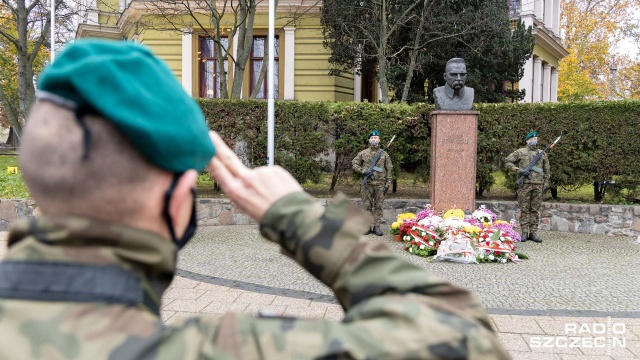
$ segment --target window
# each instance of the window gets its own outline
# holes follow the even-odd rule
[[[200,74],[200,97],[207,98],[220,98],[220,74],[217,53],[216,44],[214,40],[208,37],[200,37],[200,54],[199,58]],[[221,38],[222,49],[223,55],[228,50],[228,38]],[[224,58],[224,70],[228,75],[228,60]]]
[[[264,62],[267,67],[268,55],[265,59],[265,49],[267,38],[265,37],[254,37],[250,61],[250,92],[252,93],[257,84],[263,62]],[[276,36],[274,43],[275,47],[274,58],[274,98],[279,98],[279,93],[278,89],[279,85],[279,40]],[[268,92],[267,87],[268,71],[265,71],[264,81],[261,83],[256,95],[256,99],[266,99]]]
[[[511,18],[520,16],[521,6],[521,1],[519,0],[509,0],[509,17]]]
[[[375,102],[375,91],[376,87],[375,78],[375,71],[374,66],[370,63],[363,63],[361,70],[361,97],[360,102]]]

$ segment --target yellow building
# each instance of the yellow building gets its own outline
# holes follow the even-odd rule
[[[193,15],[185,15],[183,10],[166,10],[172,6],[183,3],[164,1],[97,0],[84,0],[76,37],[96,37],[136,41],[149,47],[155,54],[164,59],[183,85],[184,89],[193,97],[221,97],[219,63],[214,50],[215,43],[203,28],[213,32],[213,26],[209,12],[200,9],[213,2],[189,2],[194,6]],[[313,0],[280,1],[278,5],[276,20],[276,98],[289,100],[354,101],[354,74],[347,73],[342,76],[329,76],[329,51],[323,47],[323,36],[320,22],[318,1]],[[265,56],[265,43],[268,30],[268,1],[262,1],[257,5],[253,28],[254,37],[250,55],[246,62],[242,85],[241,98],[248,98],[255,88],[262,62],[268,60]],[[229,48],[229,56],[223,63],[228,72],[228,89],[230,93],[234,74],[234,62],[238,47],[238,35],[232,36],[234,13],[229,11],[232,1],[218,0],[217,6],[221,7],[227,2],[227,10],[221,21],[221,43]],[[257,90],[256,98],[266,98],[266,79]]]
[[[205,31],[213,31],[210,4],[227,7],[221,22],[221,41],[230,51],[223,65],[228,73],[227,90],[231,93],[234,76],[234,61],[238,52],[238,35],[232,36],[234,14],[229,6],[238,0],[193,0],[186,2],[171,0],[81,0],[80,20],[76,36],[108,38],[135,41],[150,47],[155,54],[164,59],[182,83],[185,90],[194,97],[213,98],[221,97],[220,64],[214,50],[215,43]],[[363,69],[361,74],[347,71],[338,76],[330,76],[329,51],[323,47],[323,37],[319,14],[320,2],[316,0],[279,0],[276,19],[276,98],[290,100],[341,101],[363,101],[376,102],[382,97],[372,69]],[[536,41],[533,56],[525,65],[524,74],[518,86],[526,91],[524,102],[557,101],[558,62],[569,53],[559,41],[560,0],[508,0],[512,19],[520,19],[528,26],[532,26]],[[255,89],[257,99],[266,98],[266,80],[256,89],[260,66],[265,60],[265,44],[268,28],[268,0],[258,2],[253,26],[254,36],[251,54],[246,62],[240,98],[248,98]],[[184,4],[192,5],[191,15],[185,14]]]
[[[557,102],[559,61],[569,54],[560,41],[560,0],[509,0],[510,19],[520,19],[527,27],[531,25],[535,39],[535,45],[532,58],[528,59],[524,66],[524,74],[518,85],[520,89],[526,89],[524,102]]]

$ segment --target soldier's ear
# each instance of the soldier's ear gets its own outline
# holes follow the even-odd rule
[[[176,230],[176,236],[181,237],[190,219],[193,199],[191,189],[194,188],[197,180],[198,173],[194,170],[188,170],[180,177],[169,202],[169,213],[173,222],[173,225]]]

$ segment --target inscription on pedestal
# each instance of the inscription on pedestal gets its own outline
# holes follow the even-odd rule
[[[477,148],[477,118],[478,112],[466,111],[434,111],[431,115],[432,134],[431,165],[431,204],[438,210],[447,210],[455,207],[464,210],[468,209],[473,211],[475,203],[476,146]]]

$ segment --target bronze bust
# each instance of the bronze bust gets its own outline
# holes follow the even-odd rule
[[[433,93],[435,101],[435,106],[436,110],[471,110],[474,97],[474,89],[465,86],[466,76],[466,65],[464,59],[458,58],[452,58],[447,62],[444,77],[446,84],[435,89]]]

